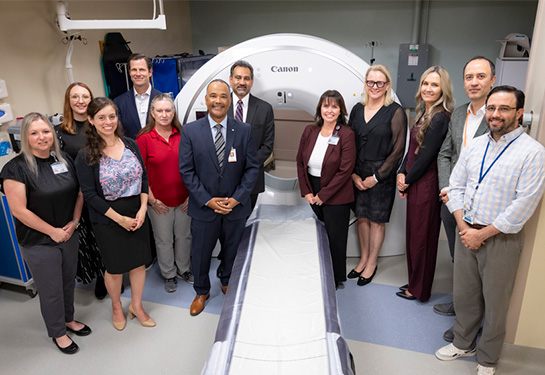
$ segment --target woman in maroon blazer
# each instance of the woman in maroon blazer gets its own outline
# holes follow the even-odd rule
[[[351,175],[355,164],[356,152],[354,132],[347,126],[347,112],[343,98],[337,90],[328,90],[322,94],[317,107],[315,117],[316,122],[306,127],[301,138],[297,158],[297,168],[301,194],[311,206],[318,219],[324,222],[330,245],[336,288],[346,280],[346,251],[350,210],[350,206],[354,199]]]

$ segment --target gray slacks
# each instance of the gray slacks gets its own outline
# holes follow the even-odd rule
[[[57,338],[66,334],[66,323],[74,320],[74,292],[79,240],[79,235],[76,230],[68,241],[52,245],[20,246],[24,258],[30,269],[38,291],[41,311],[48,333],[48,337]]]
[[[498,234],[486,240],[484,245],[477,250],[471,250],[462,245],[459,234],[456,239],[456,244],[454,266],[454,305],[456,312],[456,320],[453,328],[454,334],[453,344],[460,349],[469,349],[475,347],[479,328],[484,317],[482,333],[477,349],[477,362],[483,366],[492,367],[496,365],[500,356],[505,336],[507,313],[523,245],[524,235],[520,232],[516,234]]]
[[[458,235],[458,232],[456,220],[453,215],[449,210],[444,203],[441,203],[441,218],[447,238],[451,259],[454,261],[455,242]]]
[[[169,212],[164,215],[159,215],[152,209],[147,210],[152,224],[156,247],[158,263],[162,276],[167,279],[176,277],[177,271],[180,275],[190,270],[190,262],[191,246],[192,240],[190,227],[191,219],[186,212],[181,212],[181,206],[169,208]]]

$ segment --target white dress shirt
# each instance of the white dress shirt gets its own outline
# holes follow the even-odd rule
[[[151,91],[152,88],[150,84],[147,90],[142,95],[138,94],[133,86],[133,89],[135,98],[135,102],[137,111],[142,129],[147,123],[147,115],[150,101]]]
[[[242,122],[246,122],[248,110],[249,100],[249,94],[240,100],[242,100],[243,117]],[[237,108],[239,99],[237,95],[233,92],[232,94],[233,118],[235,118]]]

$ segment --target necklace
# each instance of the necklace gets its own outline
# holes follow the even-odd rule
[[[114,143],[110,145],[106,143],[106,147],[112,147],[116,145],[118,138],[116,137],[114,142],[112,142]]]
[[[374,110],[376,110],[382,107],[383,106],[382,104],[375,107],[372,107],[368,105],[367,106],[366,108],[373,111]]]

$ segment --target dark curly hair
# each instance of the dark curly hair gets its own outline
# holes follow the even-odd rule
[[[97,132],[95,127],[89,122],[87,122],[85,130],[86,144],[84,148],[84,152],[87,164],[92,165],[98,163],[103,155],[103,150],[106,146],[106,142],[104,140]],[[93,119],[97,113],[106,107],[111,106],[114,110],[118,119],[115,134],[117,137],[122,138],[123,134],[122,125],[118,117],[119,112],[118,108],[112,100],[105,97],[97,97],[90,102],[87,109],[87,113],[90,118]]]

